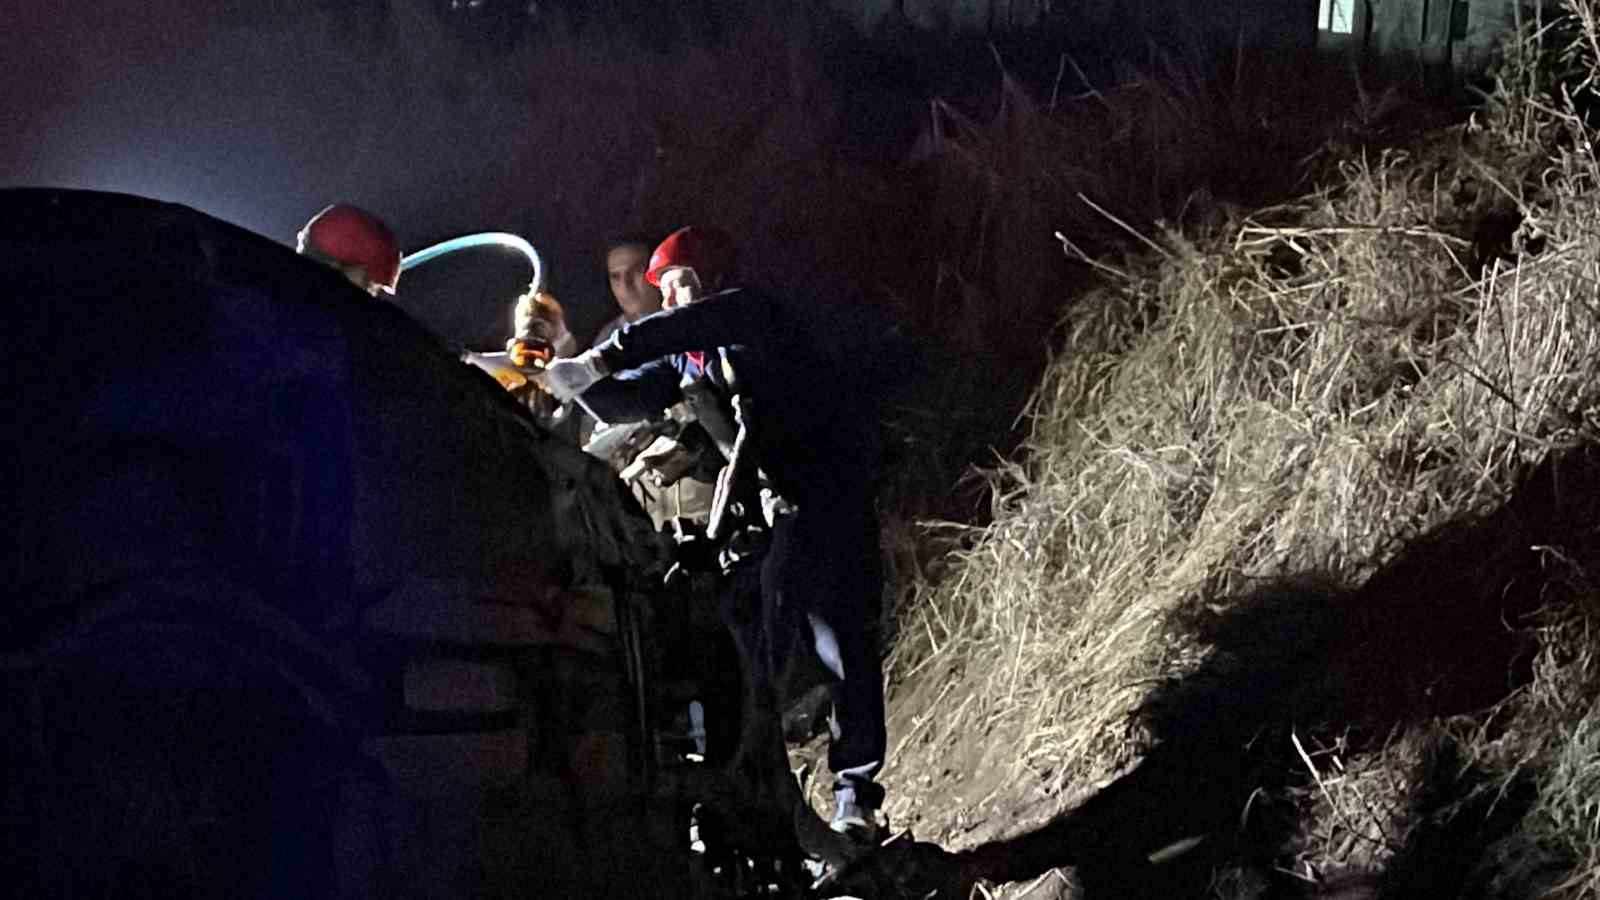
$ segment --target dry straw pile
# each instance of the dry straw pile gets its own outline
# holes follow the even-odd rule
[[[1586,117],[1600,70],[1600,3],[1570,0],[1558,20],[1534,20],[1508,51],[1490,100],[1467,122],[1393,151],[1349,154],[1320,193],[1192,234],[1153,231],[1133,259],[1102,261],[1108,286],[1076,301],[1062,323],[1064,343],[1031,404],[1031,434],[1015,461],[993,471],[993,523],[983,528],[944,527],[960,543],[947,574],[904,606],[892,662],[899,711],[894,778],[928,777],[953,746],[984,746],[965,779],[993,772],[991,796],[1071,798],[1123,770],[1150,748],[1143,709],[1155,688],[1185,679],[1216,652],[1187,622],[1232,604],[1266,580],[1313,576],[1335,593],[1353,594],[1402,550],[1441,525],[1498,509],[1536,465],[1600,435],[1600,169]],[[1339,779],[1297,792],[1308,840],[1285,850],[1285,866],[1350,862],[1380,867],[1413,827],[1395,796],[1442,734],[1455,736],[1461,767],[1477,773],[1461,794],[1494,798],[1516,784],[1532,793],[1519,820],[1489,840],[1477,882],[1504,896],[1551,888],[1553,896],[1600,896],[1600,668],[1593,654],[1594,597],[1582,560],[1552,547],[1533,678],[1495,708],[1462,718],[1409,723],[1364,746],[1344,746]],[[1316,840],[1337,826],[1378,835],[1357,848]]]

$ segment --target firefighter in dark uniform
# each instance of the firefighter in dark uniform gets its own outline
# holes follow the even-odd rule
[[[546,386],[561,400],[577,396],[606,421],[630,421],[650,416],[677,402],[682,377],[704,378],[726,395],[737,391],[752,458],[794,511],[777,519],[762,571],[763,591],[805,612],[818,658],[832,675],[833,710],[829,756],[835,791],[834,830],[867,842],[876,836],[883,790],[874,780],[885,762],[886,740],[882,678],[877,637],[882,589],[879,531],[874,499],[879,450],[873,392],[848,383],[850,361],[838,359],[837,322],[826,309],[733,285],[734,251],[730,238],[715,228],[688,227],[673,233],[653,252],[646,277],[663,291],[663,310],[625,326],[602,344],[572,359],[555,361],[547,371]]]

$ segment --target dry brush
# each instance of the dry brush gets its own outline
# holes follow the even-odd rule
[[[1590,445],[1600,432],[1600,169],[1588,116],[1600,48],[1594,3],[1572,0],[1559,20],[1535,20],[1508,50],[1492,93],[1470,120],[1385,151],[1347,151],[1319,191],[1291,204],[1213,219],[1200,229],[1141,229],[1145,252],[1126,260],[1098,257],[1107,282],[1073,303],[1059,327],[1060,348],[1029,406],[1030,436],[1014,459],[990,470],[992,523],[937,526],[954,545],[947,572],[903,605],[891,667],[897,688],[896,778],[927,777],[953,746],[982,743],[992,798],[1051,797],[1060,809],[1129,767],[1153,745],[1148,703],[1159,690],[1226,662],[1193,621],[1226,614],[1263,584],[1313,580],[1321,597],[1359,597],[1373,576],[1438,530],[1494,516],[1540,466]],[[1542,615],[1521,624],[1539,647],[1531,678],[1492,708],[1397,722],[1350,744],[1339,730],[1380,724],[1328,721],[1323,710],[1301,710],[1301,742],[1281,752],[1299,782],[1278,792],[1299,810],[1302,837],[1281,847],[1276,864],[1312,881],[1338,865],[1380,872],[1420,834],[1445,818],[1487,814],[1513,786],[1529,795],[1517,819],[1486,836],[1468,882],[1486,896],[1600,896],[1600,828],[1596,828],[1597,669],[1591,634],[1595,595],[1583,553],[1552,546],[1526,549],[1543,559]],[[1419,807],[1418,785],[1447,758],[1460,795]],[[1248,895],[1262,887],[1236,870],[1219,874],[1218,893]],[[922,827],[956,834],[955,812],[931,811]]]

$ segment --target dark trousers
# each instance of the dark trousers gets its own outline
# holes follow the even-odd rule
[[[882,801],[882,789],[873,781],[886,756],[886,728],[878,633],[882,587],[878,523],[870,490],[838,492],[808,498],[797,512],[776,522],[773,540],[762,570],[763,590],[784,609],[778,619],[808,623],[815,652],[832,677],[833,706],[829,760],[836,791],[851,790],[860,804],[875,809]]]

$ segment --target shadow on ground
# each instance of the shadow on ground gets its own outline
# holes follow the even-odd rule
[[[1193,624],[1218,650],[1198,674],[1160,690],[1146,709],[1156,746],[1137,768],[1050,823],[1032,832],[975,847],[937,865],[925,846],[907,854],[912,869],[941,875],[920,885],[899,878],[900,887],[939,888],[938,896],[965,897],[972,881],[1013,882],[1035,878],[1057,867],[1073,867],[1081,897],[1154,898],[1212,896],[1214,874],[1225,867],[1250,867],[1267,874],[1255,896],[1300,897],[1331,889],[1272,871],[1299,826],[1294,810],[1262,800],[1311,783],[1290,736],[1332,727],[1355,743],[1381,740],[1406,724],[1486,709],[1530,678],[1532,648],[1523,625],[1540,603],[1547,547],[1581,563],[1600,559],[1600,447],[1586,447],[1557,457],[1534,471],[1510,500],[1492,514],[1443,527],[1417,542],[1355,592],[1338,592],[1314,576],[1274,584]],[[1386,850],[1382,875],[1367,873],[1355,894],[1321,894],[1372,897],[1457,896],[1485,847],[1516,824],[1532,797],[1524,784],[1460,804],[1480,776],[1462,764],[1458,749],[1447,741],[1418,749],[1417,774],[1423,781],[1407,792],[1413,820],[1423,822]],[[1159,865],[1149,856],[1199,838],[1197,846]]]

